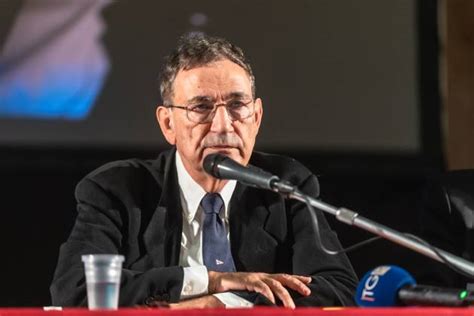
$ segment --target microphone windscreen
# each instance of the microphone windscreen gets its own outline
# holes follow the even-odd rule
[[[366,273],[359,283],[355,295],[355,300],[358,306],[371,307],[396,306],[398,299],[398,291],[405,286],[417,284],[414,279],[406,270],[396,266],[380,266]]]
[[[219,172],[217,167],[216,167],[219,162],[220,162],[227,157],[221,154],[213,153],[215,154],[210,154],[206,156],[203,162],[203,169],[209,174],[215,177],[219,178]]]

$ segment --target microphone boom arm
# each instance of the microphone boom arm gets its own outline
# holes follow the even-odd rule
[[[309,202],[312,206],[332,215],[339,221],[352,226],[355,226],[398,244],[426,256],[443,263],[447,261],[454,266],[474,278],[474,263],[455,255],[435,247],[426,245],[419,241],[408,237],[402,233],[366,218],[351,210],[344,208],[338,208],[324,202],[318,200],[297,190],[290,192],[283,192],[288,198],[297,200],[305,203]],[[438,253],[442,255],[441,258]]]

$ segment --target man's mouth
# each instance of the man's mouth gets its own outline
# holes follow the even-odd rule
[[[235,148],[234,146],[226,145],[213,145],[211,146],[206,147],[208,148]]]

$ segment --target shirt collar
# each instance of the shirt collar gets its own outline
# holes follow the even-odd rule
[[[184,207],[184,215],[189,224],[191,223],[195,216],[199,207],[200,203],[206,192],[189,174],[185,168],[179,153],[180,152],[176,151],[175,160],[180,190],[185,204],[186,202],[186,207]],[[236,180],[229,180],[219,193],[224,201],[225,219],[228,219],[229,206],[230,200],[235,189],[236,184]]]

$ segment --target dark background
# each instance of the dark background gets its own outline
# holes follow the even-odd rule
[[[0,306],[41,306],[50,304],[48,288],[54,271],[59,246],[67,237],[75,216],[75,203],[73,194],[75,185],[84,175],[107,161],[131,157],[153,158],[165,145],[110,144],[106,146],[90,145],[72,146],[53,142],[47,143],[4,145],[0,147],[1,236],[2,254],[1,267]],[[421,191],[426,179],[444,170],[440,123],[440,101],[438,89],[438,59],[437,10],[436,1],[415,1],[416,31],[416,105],[419,113],[417,129],[419,146],[413,150],[386,150],[382,148],[361,146],[317,147],[282,145],[277,146],[269,145],[260,148],[289,155],[300,160],[320,177],[323,201],[358,210],[363,215],[387,225],[405,231],[416,232],[419,225],[417,214],[421,206]],[[359,275],[379,264],[400,264],[415,275],[421,274],[421,268],[433,263],[386,241],[380,241],[349,254]],[[348,246],[369,236],[357,229],[338,223],[328,216],[344,245]],[[114,34],[112,29],[109,37],[105,37],[106,46],[113,51],[111,45],[135,45],[130,34]],[[132,65],[114,58],[114,63],[122,65],[120,70],[134,75],[140,67],[159,67],[159,57],[156,65]],[[122,1],[122,7],[111,7],[104,12],[105,19],[112,19],[127,7]],[[159,18],[170,22],[176,12],[162,12],[143,19]],[[109,93],[127,88],[112,80],[106,84],[114,86]],[[186,29],[177,29],[169,32],[170,41]],[[12,18],[21,6],[9,6],[9,12]],[[4,10],[6,18],[2,20],[6,30],[11,22]],[[347,9],[341,0],[341,11],[348,15]],[[237,21],[230,33],[239,31]],[[151,98],[143,102],[152,105],[155,100]],[[114,36],[125,40],[119,42],[111,40]],[[265,39],[253,39],[255,46]],[[141,26],[145,29],[151,27],[145,23]],[[123,128],[127,129],[127,122],[123,122]],[[99,101],[108,96],[100,95]],[[270,134],[271,129],[267,129],[264,133]],[[157,78],[146,78],[152,82]],[[133,87],[133,75],[130,80]]]

